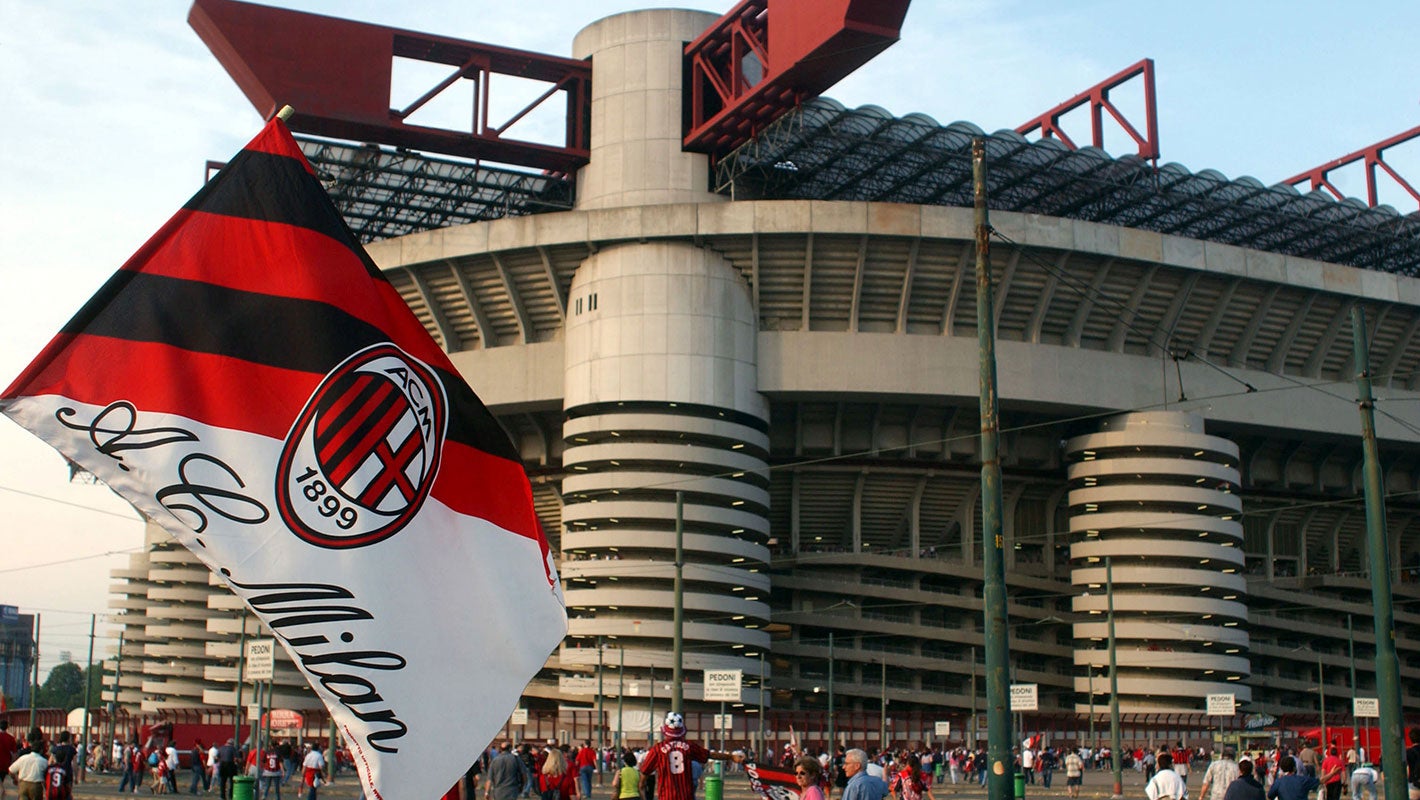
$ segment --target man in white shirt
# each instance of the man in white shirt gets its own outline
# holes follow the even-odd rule
[[[319,744],[313,744],[303,760],[303,785],[308,791],[307,800],[317,800],[317,790],[323,782],[321,774],[325,767],[326,763]]]
[[[1157,771],[1145,787],[1145,793],[1149,800],[1184,800],[1187,794],[1187,788],[1182,778],[1172,769],[1173,763],[1172,755],[1166,753],[1162,753],[1157,756]]]
[[[1224,796],[1229,785],[1240,776],[1240,771],[1237,763],[1234,759],[1237,749],[1232,745],[1224,745],[1221,758],[1211,763],[1205,774],[1199,795],[1199,800],[1223,800]]]
[[[36,748],[11,762],[8,772],[17,781],[19,800],[43,800],[45,773],[48,767],[48,759],[40,753],[38,745]]]

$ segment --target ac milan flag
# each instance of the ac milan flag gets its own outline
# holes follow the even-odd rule
[[[747,761],[744,766],[746,775],[752,791],[763,800],[798,800],[801,792],[791,768],[787,770],[777,768],[772,765],[761,765]]]
[[[566,614],[554,563],[532,506],[530,484],[506,435],[350,233],[282,121],[275,119],[125,264],[0,397],[0,410],[103,481],[194,552],[267,624],[335,717],[371,798],[434,798],[453,784],[507,718],[524,688],[565,634]]]

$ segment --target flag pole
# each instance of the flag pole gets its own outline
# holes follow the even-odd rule
[[[283,105],[281,109],[276,112],[275,117],[286,123],[294,114],[294,108],[288,104],[287,105]]]

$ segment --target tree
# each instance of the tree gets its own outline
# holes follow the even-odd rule
[[[83,705],[84,696],[84,670],[73,662],[65,662],[53,667],[40,689],[36,699],[36,706],[44,708],[61,708],[68,711]]]

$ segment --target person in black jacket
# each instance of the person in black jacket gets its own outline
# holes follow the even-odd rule
[[[1226,789],[1223,800],[1265,800],[1266,794],[1262,784],[1253,777],[1253,762],[1248,760],[1238,763],[1239,777],[1233,780]]]

